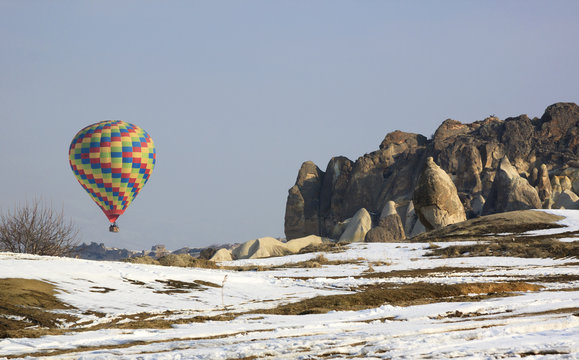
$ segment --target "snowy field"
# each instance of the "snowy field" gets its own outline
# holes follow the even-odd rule
[[[320,257],[320,252],[267,259],[240,260],[222,264],[226,266],[259,266],[261,271],[184,268],[0,253],[0,279],[18,278],[39,280],[55,285],[57,298],[72,307],[56,311],[73,315],[75,320],[60,322],[57,330],[38,337],[11,337],[0,339],[0,357],[59,359],[242,359],[495,359],[514,358],[537,359],[579,359],[579,260],[574,257],[556,259],[495,256],[469,256],[446,258],[427,255],[433,246],[444,248],[457,243],[419,243],[351,244],[342,252],[322,254],[328,262],[318,267],[286,267],[290,263],[300,263]],[[518,281],[538,287],[534,290],[522,291],[466,293],[462,296],[396,303],[388,302],[364,309],[280,315],[273,310],[283,305],[331,295],[346,296],[382,286],[443,286],[499,283]],[[565,228],[528,232],[529,236],[579,231],[579,211],[549,211],[567,218],[560,222]],[[131,325],[138,318],[150,321],[151,326]],[[153,326],[159,319],[170,326]],[[561,240],[574,243],[575,237],[569,236]]]

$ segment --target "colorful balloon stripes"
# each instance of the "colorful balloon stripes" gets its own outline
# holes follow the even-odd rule
[[[79,182],[105,214],[113,224],[131,203],[149,179],[156,161],[156,152],[153,141],[147,132],[135,125],[118,120],[107,120],[86,127],[79,131],[71,142],[69,150],[69,160],[71,168]]]

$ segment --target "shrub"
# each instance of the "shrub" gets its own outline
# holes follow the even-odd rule
[[[190,262],[191,256],[188,254],[169,254],[167,255],[162,257],[158,259],[159,263],[164,266],[166,266],[187,267]]]
[[[68,256],[72,255],[74,249],[78,244],[78,230],[71,220],[65,220],[63,211],[58,212],[37,200],[30,205],[26,203],[22,206],[15,207],[14,211],[5,213],[0,215],[0,250],[11,252],[53,256]]]
[[[160,265],[159,261],[147,255],[143,256],[133,257],[130,258],[124,259],[122,261],[130,263],[138,264],[159,265]]]

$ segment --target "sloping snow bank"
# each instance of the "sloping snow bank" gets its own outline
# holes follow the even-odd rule
[[[280,301],[285,302],[313,296],[328,294],[328,290],[307,288],[289,279],[281,279],[270,274],[262,272],[242,272],[136,264],[118,262],[96,261],[6,253],[0,253],[0,276],[4,278],[21,278],[42,280],[55,284],[58,290],[57,296],[63,301],[79,309],[81,313],[87,310],[101,312],[112,316],[126,314],[144,312],[163,312],[167,310],[186,310],[190,313],[196,312],[205,315],[223,311],[224,306],[234,308],[239,311],[276,306]],[[199,280],[214,284],[214,286],[202,286],[196,291],[180,293],[167,286],[167,280],[175,280],[188,283],[194,283]],[[221,287],[225,279],[225,286]]]

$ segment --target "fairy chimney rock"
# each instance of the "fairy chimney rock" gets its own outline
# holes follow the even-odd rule
[[[464,208],[458,195],[456,187],[449,175],[434,162],[433,157],[428,157],[415,189],[413,197],[413,205],[421,223],[425,226],[426,230],[431,230],[441,228],[451,224],[467,220]]]

